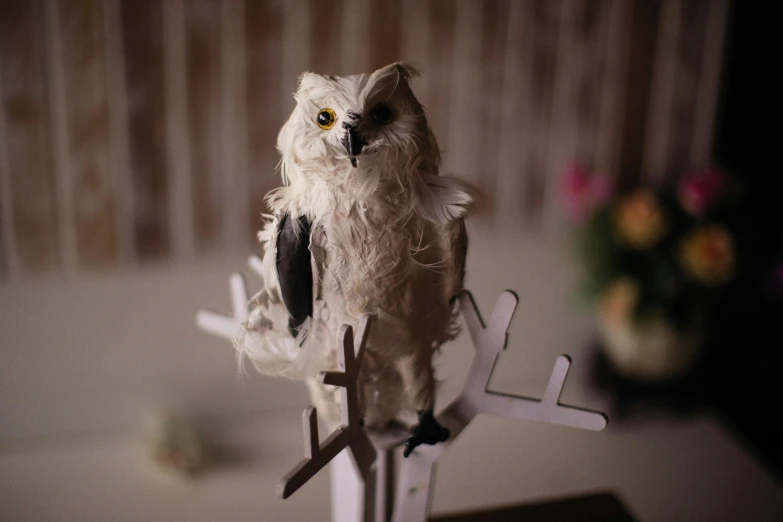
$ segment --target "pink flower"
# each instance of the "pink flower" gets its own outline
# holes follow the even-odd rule
[[[703,216],[715,203],[723,191],[726,184],[726,176],[723,172],[716,168],[707,168],[709,169],[692,171],[684,175],[679,182],[678,193],[680,203],[684,210],[690,214],[696,216]]]
[[[575,164],[564,171],[563,179],[562,196],[566,214],[571,221],[578,224],[583,223],[596,209],[609,200],[613,192],[613,187],[608,177],[601,175],[594,175],[581,165]]]

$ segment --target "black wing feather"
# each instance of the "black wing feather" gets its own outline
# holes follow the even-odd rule
[[[289,314],[289,330],[292,336],[296,336],[301,325],[313,312],[313,277],[311,265],[311,254],[309,249],[310,239],[310,223],[304,215],[298,218],[299,223],[298,230],[294,230],[293,221],[287,212],[281,220],[280,231],[277,238],[276,259],[276,265],[282,300]]]

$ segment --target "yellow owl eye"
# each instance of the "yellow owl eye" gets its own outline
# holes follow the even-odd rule
[[[318,113],[317,118],[317,123],[320,128],[327,130],[333,127],[336,121],[336,116],[334,111],[330,108],[324,108]]]

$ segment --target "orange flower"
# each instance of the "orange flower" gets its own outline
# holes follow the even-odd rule
[[[734,271],[734,261],[733,242],[729,233],[722,228],[717,226],[700,227],[686,237],[680,248],[680,261],[685,272],[702,282],[709,285],[721,284],[730,279]]]
[[[639,288],[636,282],[630,278],[625,277],[616,279],[610,283],[606,290],[601,294],[599,305],[600,312],[607,321],[619,324],[624,324],[630,320],[638,302],[639,296]]]
[[[617,230],[621,239],[634,248],[643,249],[651,247],[660,241],[665,232],[665,222],[662,210],[655,196],[649,189],[638,189],[621,200],[616,210],[615,218]]]

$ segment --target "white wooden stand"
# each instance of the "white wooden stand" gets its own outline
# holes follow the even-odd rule
[[[478,414],[491,414],[503,417],[530,420],[596,431],[602,430],[608,422],[603,414],[561,405],[558,401],[570,366],[570,359],[564,355],[558,356],[542,399],[538,400],[488,391],[487,386],[497,359],[507,342],[507,331],[518,301],[514,292],[506,291],[499,296],[488,324],[484,323],[469,292],[463,291],[459,296],[461,311],[475,348],[475,355],[460,395],[437,415],[438,422],[450,430],[450,440],[432,446],[420,445],[402,463],[393,507],[393,449],[403,443],[408,434],[403,430],[391,430],[381,433],[369,432],[361,426],[356,383],[372,319],[371,315],[362,315],[354,338],[352,326],[344,325],[339,332],[338,371],[319,373],[318,380],[341,388],[341,425],[319,444],[317,412],[312,406],[305,409],[303,416],[305,458],[282,478],[277,488],[278,495],[286,499],[331,461],[332,520],[336,522],[423,522],[427,520],[433,493],[437,459]],[[234,317],[230,318],[202,310],[197,314],[197,324],[203,331],[231,340],[247,314],[247,292],[243,277],[233,273],[230,280]],[[259,258],[250,258],[250,268],[260,276],[261,267]]]

